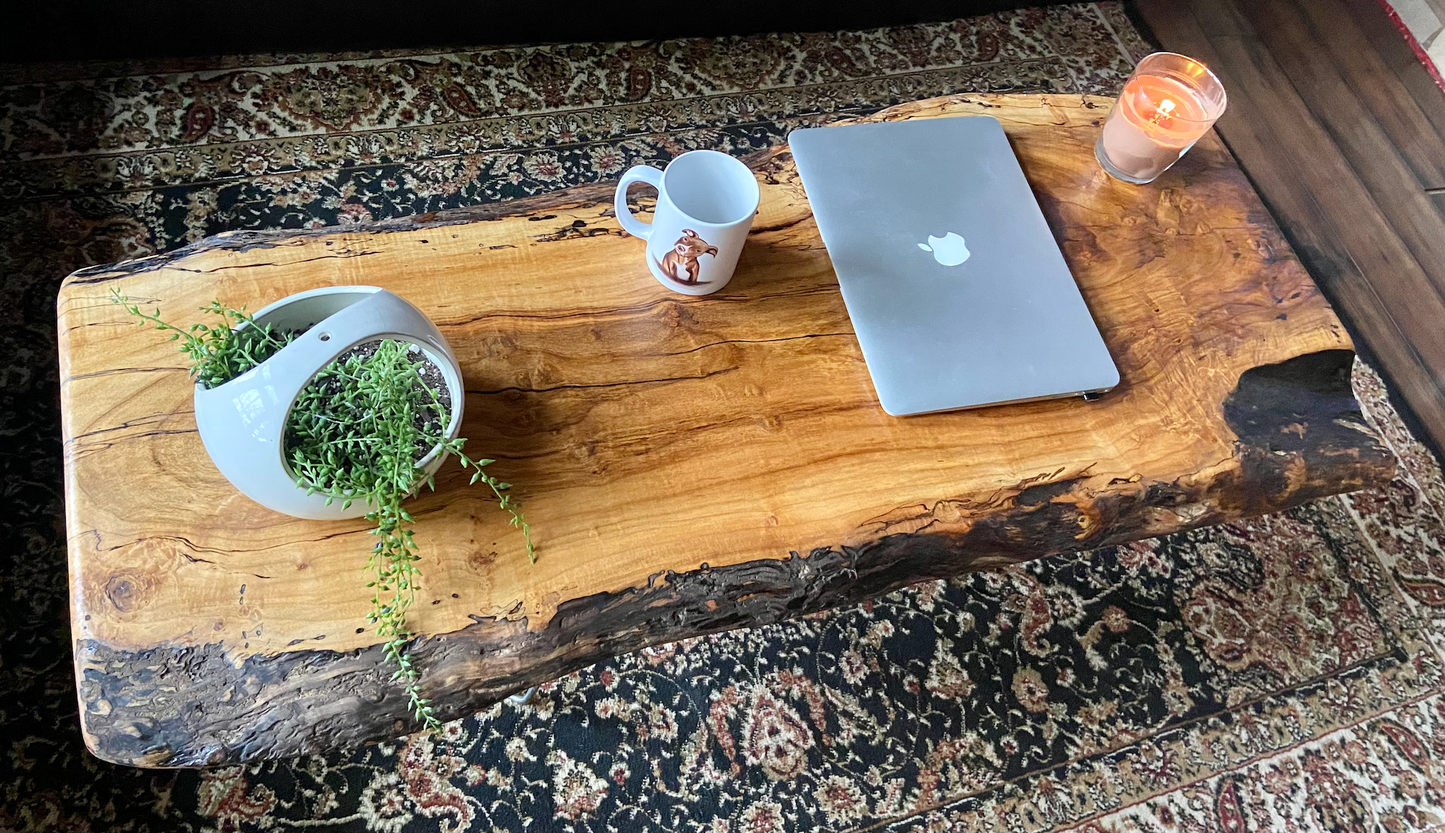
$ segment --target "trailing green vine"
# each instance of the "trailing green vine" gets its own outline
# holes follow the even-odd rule
[[[484,467],[495,461],[468,457],[464,452],[466,438],[446,438],[451,405],[445,386],[428,383],[426,369],[434,366],[419,347],[399,340],[383,339],[355,346],[317,373],[298,396],[288,416],[285,431],[285,454],[299,487],[347,506],[364,501],[375,541],[368,562],[372,608],[367,618],[384,644],[385,655],[396,668],[392,680],[403,685],[413,714],[429,728],[439,727],[432,705],[419,689],[420,675],[407,651],[415,636],[405,619],[419,587],[418,553],[413,534],[414,519],[402,503],[424,485],[435,488],[432,476],[422,477],[416,463],[434,449],[455,456],[463,467],[474,470],[470,482],[486,484],[522,535],[530,561],[536,561],[531,529],[509,494],[510,485],[486,473]],[[159,309],[148,314],[117,292],[113,298],[143,325],[168,332],[193,362],[192,375],[204,388],[216,387],[260,364],[299,335],[257,325],[250,314],[214,303],[201,310],[219,317],[220,322],[180,328],[162,321]]]
[[[192,364],[190,375],[206,389],[217,387],[258,365],[292,341],[297,334],[276,332],[270,324],[258,326],[245,308],[235,309],[224,307],[216,300],[200,312],[214,314],[219,320],[213,324],[195,323],[186,328],[177,327],[162,320],[159,308],[149,314],[113,288],[112,300],[138,319],[139,326],[152,326],[157,330],[170,333],[169,339],[181,342],[178,349],[190,357]]]

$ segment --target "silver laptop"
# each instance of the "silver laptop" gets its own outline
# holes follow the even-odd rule
[[[794,130],[788,139],[883,410],[900,416],[1039,399],[1098,394],[1115,387],[1120,377],[998,120],[971,116]]]

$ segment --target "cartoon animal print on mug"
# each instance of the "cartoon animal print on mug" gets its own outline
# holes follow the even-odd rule
[[[678,283],[689,286],[710,283],[698,280],[700,268],[698,259],[705,254],[717,257],[718,249],[699,237],[696,232],[690,229],[683,229],[683,234],[661,260],[655,260],[662,273]]]

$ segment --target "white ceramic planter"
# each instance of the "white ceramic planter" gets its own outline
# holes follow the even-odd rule
[[[281,330],[307,329],[305,333],[257,367],[214,389],[195,388],[194,403],[197,426],[206,450],[222,474],[243,494],[269,508],[292,516],[311,519],[337,519],[357,517],[369,510],[360,500],[343,511],[341,499],[327,506],[325,495],[309,495],[296,484],[284,456],[283,440],[287,416],[299,393],[318,371],[354,346],[384,337],[417,344],[440,367],[453,401],[446,436],[453,439],[459,434],[465,396],[459,366],[449,345],[435,325],[413,305],[390,292],[371,286],[326,287],[292,295],[260,310],[253,318],[260,325],[271,324]],[[445,456],[435,449],[416,464],[426,475],[441,466]]]

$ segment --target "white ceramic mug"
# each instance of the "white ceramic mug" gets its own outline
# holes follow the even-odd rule
[[[647,241],[646,258],[649,270],[665,287],[686,295],[705,295],[721,289],[731,279],[760,201],[760,189],[750,168],[725,153],[697,149],[673,158],[664,171],[646,166],[634,166],[622,176],[615,193],[615,213],[624,231]],[[645,182],[658,190],[658,199],[651,224],[641,222],[631,213],[626,204],[627,187],[634,182]]]

